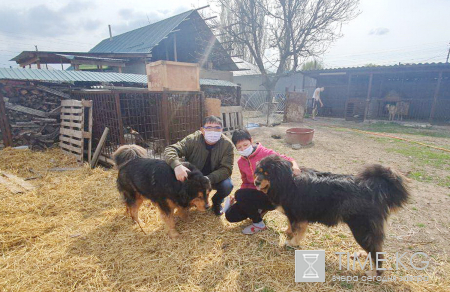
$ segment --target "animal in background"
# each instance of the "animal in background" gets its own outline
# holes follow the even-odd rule
[[[397,106],[392,104],[387,104],[386,107],[387,111],[388,109],[389,117],[389,121],[393,121],[394,120],[397,113]]]
[[[402,121],[404,116],[407,116],[409,112],[410,103],[408,102],[401,101],[396,103],[397,111],[397,113],[398,119]]]

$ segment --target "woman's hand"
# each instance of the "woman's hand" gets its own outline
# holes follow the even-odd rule
[[[292,161],[292,169],[295,176],[302,174],[301,173],[301,171],[297,163],[295,162],[297,161]]]
[[[297,176],[301,174],[301,172],[300,168],[296,167],[298,168],[294,168],[293,166],[293,173],[296,177]]]

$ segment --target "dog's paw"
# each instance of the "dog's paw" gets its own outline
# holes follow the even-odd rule
[[[368,255],[366,251],[362,250],[361,250],[357,252],[356,253],[356,257],[359,258],[367,257]],[[355,259],[355,254],[351,254],[350,257],[351,259]]]
[[[285,236],[286,234],[287,238],[292,238],[293,237],[293,233],[291,229],[289,228],[288,227],[285,231]]]
[[[289,247],[295,248],[295,247],[299,246],[299,244],[293,240],[291,238],[289,241],[289,239],[285,241],[285,245]]]
[[[173,230],[172,230],[168,232],[169,236],[171,239],[175,239],[179,237],[180,235],[177,231]]]
[[[367,277],[374,277],[378,276],[377,270],[370,270],[366,272],[365,273]]]

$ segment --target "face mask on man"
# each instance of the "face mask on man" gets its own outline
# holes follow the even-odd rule
[[[248,157],[253,151],[253,145],[249,145],[247,148],[242,151],[238,151],[239,154],[245,157]]]
[[[205,139],[208,143],[213,144],[219,141],[221,137],[222,132],[212,131],[205,130],[205,134],[204,135]]]

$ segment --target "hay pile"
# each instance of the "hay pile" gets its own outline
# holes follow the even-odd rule
[[[42,174],[42,178],[30,181],[38,187],[35,192],[13,195],[0,185],[0,226],[1,230],[0,291],[68,291],[75,290],[108,291],[282,291],[345,290],[353,288],[358,291],[429,290],[446,291],[450,281],[443,278],[450,270],[448,262],[434,260],[427,271],[431,279],[428,283],[399,282],[395,283],[344,283],[331,281],[332,275],[362,275],[361,272],[339,271],[336,251],[355,251],[360,250],[346,227],[329,229],[318,225],[312,225],[304,242],[303,249],[325,249],[327,253],[327,279],[326,283],[294,283],[294,251],[281,245],[285,238],[282,231],[286,228],[285,218],[276,212],[270,212],[265,218],[270,230],[251,236],[241,235],[241,228],[248,223],[230,224],[212,214],[192,211],[187,222],[177,222],[177,228],[182,236],[177,240],[169,240],[155,208],[146,203],[139,213],[149,235],[144,235],[126,214],[115,187],[116,171],[84,168],[66,172],[47,172],[48,168],[76,166],[75,162],[57,150],[42,153],[8,149],[0,152],[0,162],[1,168],[24,178]],[[239,176],[235,173],[234,177],[237,184]],[[409,275],[420,274],[410,270]],[[397,276],[404,272],[394,272]]]

